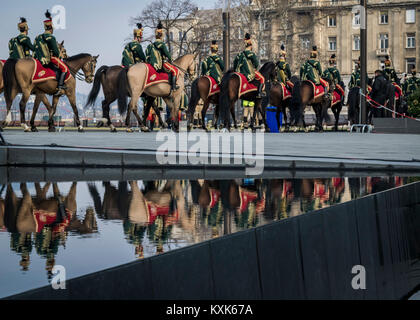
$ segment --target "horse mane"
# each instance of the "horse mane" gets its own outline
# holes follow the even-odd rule
[[[272,61],[271,61],[267,61],[269,62],[264,63],[262,67],[260,68],[260,72],[263,73],[263,72],[267,72],[276,66],[275,65]]]
[[[68,61],[69,62],[81,59],[89,56],[90,57],[91,55],[87,53],[79,53],[81,54],[74,55],[65,59],[64,60],[64,61]]]

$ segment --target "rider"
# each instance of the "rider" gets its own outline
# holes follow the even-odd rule
[[[385,63],[384,61],[385,66],[383,74],[386,79],[387,80],[395,83],[399,85],[400,85],[400,80],[397,75],[394,68],[391,67],[391,62],[388,55],[385,58]]]
[[[288,63],[286,61],[286,53],[284,45],[282,43],[281,48],[279,60],[276,64],[276,68],[277,72],[278,80],[285,85],[288,85],[290,88],[294,86],[293,85],[290,81],[291,77],[292,77],[290,67]]]
[[[10,39],[9,44],[9,59],[20,59],[32,56],[30,51],[34,51],[34,47],[28,35],[28,30],[29,30],[26,19],[23,17],[21,17],[18,26],[20,33],[17,37]]]
[[[39,60],[44,67],[48,67],[57,70],[58,88],[57,93],[60,93],[61,91],[66,89],[64,82],[68,71],[68,67],[61,61],[60,57],[60,53],[56,39],[53,35],[53,26],[50,12],[47,10],[45,14],[47,19],[43,21],[45,32],[42,34],[37,36],[35,40],[35,53],[34,55],[35,59]]]
[[[131,42],[126,45],[122,54],[122,65],[127,68],[134,64],[141,62],[146,62],[146,57],[144,53],[141,45],[143,30],[142,24],[138,23],[136,28],[133,31],[134,38]]]
[[[180,88],[176,84],[177,76],[177,72],[176,68],[171,65],[172,59],[166,45],[163,41],[163,26],[161,22],[159,22],[156,31],[155,30],[156,41],[148,46],[146,50],[146,61],[154,67],[157,72],[165,72],[169,74],[169,82],[171,86],[171,91],[175,91]]]
[[[259,65],[258,59],[256,55],[252,50],[252,43],[251,38],[249,33],[246,33],[245,38],[245,46],[246,46],[245,50],[240,53],[235,57],[234,64],[234,71],[241,73],[246,77],[249,82],[253,81],[255,79],[259,81],[258,87],[257,98],[260,98],[266,95],[262,90],[264,85],[265,80],[263,76],[259,73],[257,69]]]
[[[414,67],[411,71],[412,76],[405,81],[403,85],[404,94],[407,96],[411,95],[413,93],[417,90],[420,89],[420,78],[416,76],[416,70]]]
[[[301,81],[308,80],[312,81],[316,86],[322,85],[321,84],[321,75],[323,74],[321,65],[319,61],[317,59],[318,54],[317,50],[317,46],[313,46],[312,50],[310,54],[310,59],[305,62],[302,66],[300,70],[300,77]],[[325,96],[328,96],[327,87],[323,85],[324,89]]]
[[[336,65],[336,55],[334,54],[333,53],[330,57],[329,62],[329,66],[328,68],[324,70],[322,77],[326,79],[327,73],[331,74],[332,78],[332,80],[335,86],[338,87],[344,92],[344,87],[343,89],[344,84],[342,81],[340,73]],[[344,98],[344,94],[340,94],[341,95],[341,99],[343,102]]]
[[[219,84],[220,84],[224,70],[224,63],[223,61],[217,53],[218,53],[218,46],[216,40],[213,40],[210,48],[211,52],[211,54],[202,62],[201,67],[201,72],[202,76],[210,76]]]

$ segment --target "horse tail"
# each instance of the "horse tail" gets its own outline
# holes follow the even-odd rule
[[[329,104],[323,104],[322,109],[322,116],[324,120],[328,123],[331,119],[330,115],[328,113],[328,108],[330,107],[331,103],[330,99],[329,101],[328,99]]]
[[[103,66],[102,66],[96,71],[94,79],[93,86],[88,96],[88,99],[85,108],[89,106],[94,104],[99,93],[102,75],[109,69],[109,67],[105,65]]]
[[[303,116],[302,103],[302,99],[300,91],[301,86],[301,82],[297,79],[296,78],[293,82],[294,86],[292,91],[292,95],[290,103],[291,120],[295,119],[293,120],[296,125]]]
[[[226,124],[230,122],[230,114],[229,93],[229,82],[231,78],[235,71],[231,69],[226,72],[221,81],[220,87],[219,106],[220,119]]]
[[[118,108],[121,115],[125,113],[127,110],[128,106],[127,102],[128,90],[128,78],[127,76],[128,68],[125,68],[119,73],[117,81],[118,85],[117,91],[118,93]]]
[[[17,83],[16,79],[15,70],[16,63],[18,62],[18,59],[8,59],[5,64],[4,64],[2,73],[3,77],[4,87],[4,92],[5,100],[10,102],[12,89],[13,88],[13,84]]]
[[[200,95],[198,87],[198,83],[200,78],[198,78],[194,80],[191,85],[191,97],[189,101],[188,108],[188,114],[192,117],[194,114],[195,109],[197,104],[198,104],[200,97]]]

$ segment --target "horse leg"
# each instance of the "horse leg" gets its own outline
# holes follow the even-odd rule
[[[166,122],[164,122],[161,116],[161,114],[160,110],[158,106],[154,101],[152,105],[154,111],[158,118],[159,124],[162,128],[167,128],[167,126]]]
[[[54,95],[53,98],[52,102],[52,106],[50,110],[49,111],[48,129],[49,132],[54,132],[56,131],[53,118],[55,114],[59,98],[59,96]]]
[[[73,90],[70,95],[67,95],[69,101],[71,105],[73,110],[76,123],[76,124],[78,128],[78,132],[84,132],[83,126],[81,125],[79,117],[78,110],[76,104],[76,100],[75,93]]]
[[[134,112],[134,110],[137,110],[137,103],[142,93],[140,89],[138,92],[134,92],[134,90],[132,90],[131,98],[129,104],[127,112],[126,123],[126,131],[129,132],[133,132],[133,131],[130,127],[130,114],[132,111],[135,115],[137,117],[137,116]],[[142,120],[139,118],[137,118],[139,124],[139,126],[144,127]],[[150,111],[150,107],[149,105],[149,109]]]
[[[258,100],[260,101],[256,103],[255,106],[257,109],[259,114],[261,115],[262,121],[264,125],[265,132],[270,132],[269,126],[268,125],[266,121],[266,117],[264,113],[264,111],[262,105],[262,100]]]
[[[0,131],[3,131],[3,128],[10,124],[11,120],[11,109],[13,101],[15,98],[18,92],[17,91],[15,88],[12,88],[11,92],[10,101],[7,101],[6,99],[6,117],[2,124],[2,125],[0,128],[1,129]]]
[[[208,107],[209,107],[209,101],[206,99],[204,103],[203,107],[201,111],[201,115],[202,129],[203,129],[207,132],[208,130],[205,124],[205,121],[204,121]]]
[[[255,132],[256,131],[255,126],[256,119],[257,115],[257,107],[255,103],[254,104],[253,111],[251,119],[251,123],[250,125],[252,132]]]
[[[26,90],[23,90],[22,97],[20,103],[19,102],[20,112],[21,125],[24,129],[24,132],[30,132],[30,128],[29,127],[26,123],[25,118],[25,114],[26,104],[30,96],[30,91]]]
[[[214,121],[213,125],[214,129],[217,129],[217,125],[219,120],[219,114],[220,110],[219,105],[218,103],[215,108],[214,115]]]
[[[141,131],[145,132],[149,132],[151,130],[144,125],[143,121],[140,116],[137,108],[134,108],[132,111],[136,118],[138,122],[139,126],[141,130]],[[150,105],[149,107],[149,113],[150,111]]]
[[[234,107],[234,105],[232,105],[230,109],[231,114],[234,124],[235,129],[237,129],[238,128],[236,118]]]

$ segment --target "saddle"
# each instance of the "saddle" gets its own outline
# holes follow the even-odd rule
[[[165,72],[157,72],[155,68],[150,64],[146,63],[147,69],[145,87],[146,88],[152,85],[160,83],[165,83],[163,82],[169,83],[169,74]]]
[[[238,95],[238,98],[242,97],[241,96],[253,91],[257,91],[258,89],[258,85],[259,81],[258,80],[254,80],[250,82],[248,80],[244,74],[237,72],[233,72],[239,77],[240,83]],[[262,90],[265,90],[265,83],[264,86]]]
[[[50,80],[55,80],[57,79],[57,75],[55,70],[47,67],[44,67],[39,60],[32,58],[34,60],[35,66],[34,72],[32,76],[32,82],[37,83],[38,83]],[[66,75],[65,81],[63,82],[67,82],[72,76],[70,72],[69,71]]]
[[[293,87],[293,84],[289,81],[288,81],[286,86],[284,83],[280,82],[282,88],[283,100],[284,100],[288,99],[292,97],[292,93],[291,91]]]
[[[208,96],[209,97],[220,92],[220,87],[219,85],[213,77],[207,75],[203,77],[207,78],[210,82],[210,86]]]
[[[321,78],[320,79],[321,84],[319,85],[315,85],[315,83],[310,80],[303,80],[308,83],[309,83],[313,86],[314,98],[315,99],[319,97],[324,95],[325,91],[329,92],[329,86],[328,82]],[[323,89],[326,88],[326,90]]]

